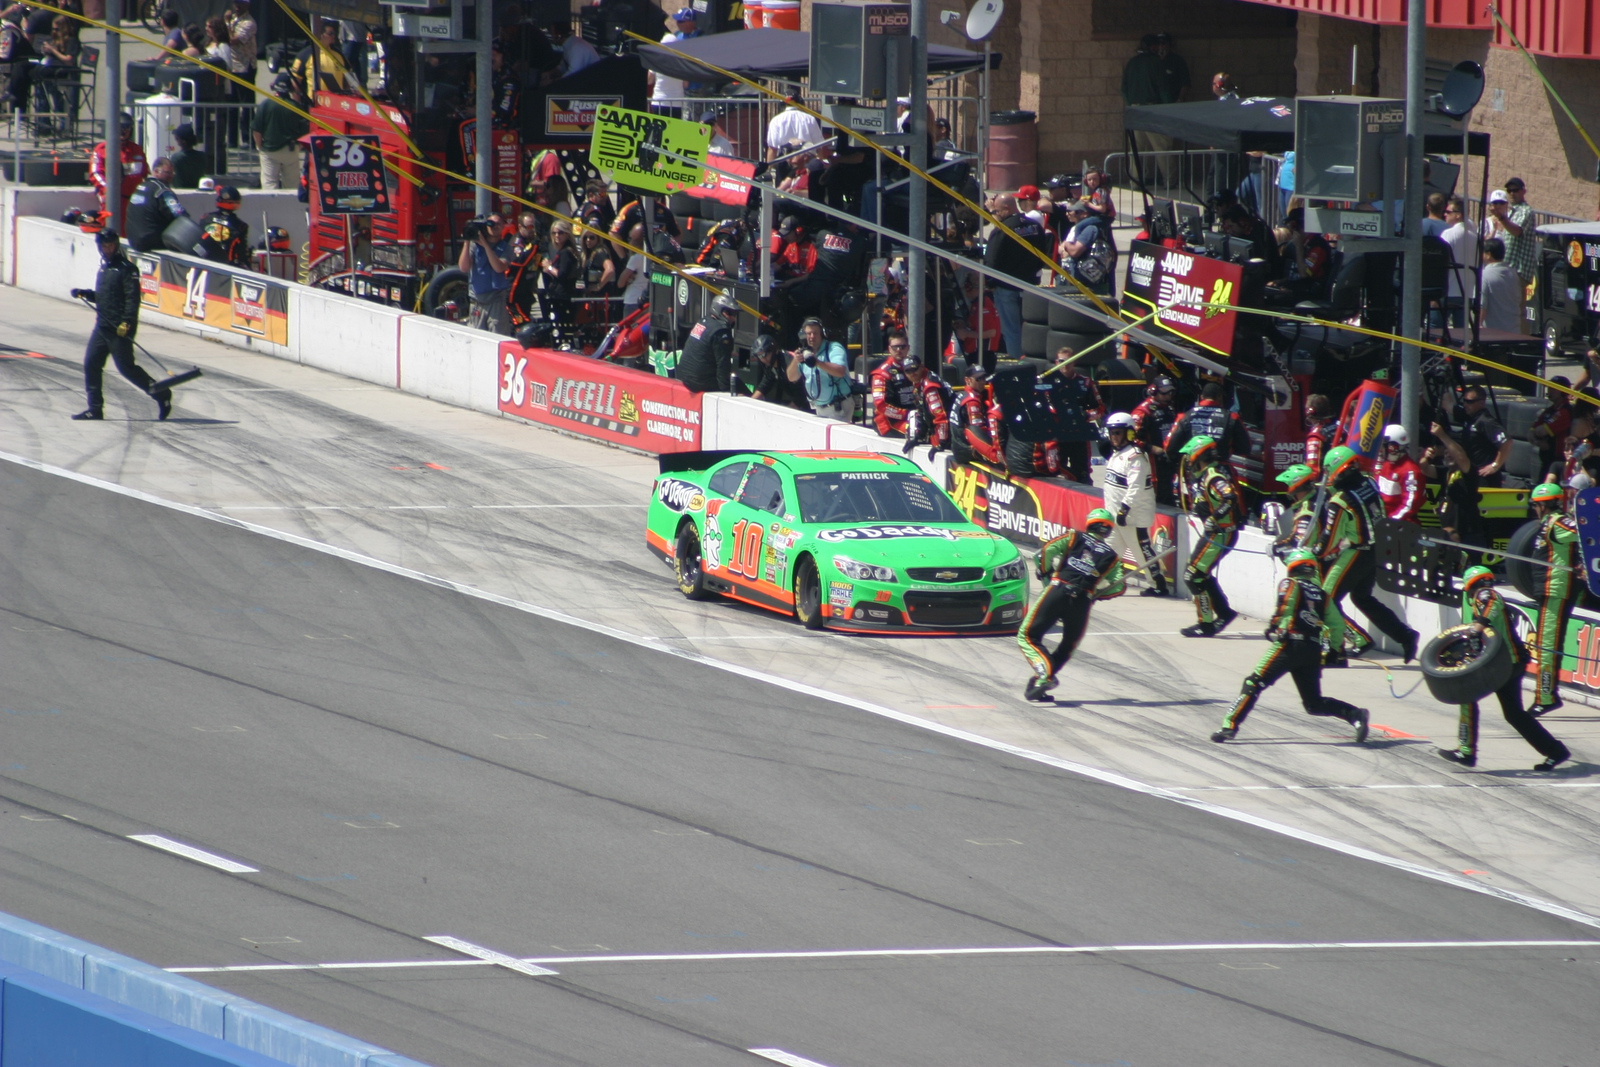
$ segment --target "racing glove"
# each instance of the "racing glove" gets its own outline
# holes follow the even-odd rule
[[[125,322],[120,324],[116,327],[116,333],[119,338],[126,338],[130,331],[131,327],[130,323]]]
[[[91,289],[74,288],[70,292],[70,296],[75,299],[83,299],[92,303],[95,299],[95,292]]]
[[[1120,505],[1116,514],[1116,522],[1118,526],[1126,526],[1129,512],[1129,506],[1125,503]]]

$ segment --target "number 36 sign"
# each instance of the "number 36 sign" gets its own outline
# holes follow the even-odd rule
[[[315,190],[323,214],[385,214],[392,210],[385,181],[380,153],[379,139],[375,136],[319,136],[310,137]]]

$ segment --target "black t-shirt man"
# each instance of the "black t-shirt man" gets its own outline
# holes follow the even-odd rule
[[[1463,402],[1454,413],[1452,421],[1459,431],[1458,438],[1476,472],[1494,464],[1509,438],[1502,426],[1485,410],[1483,395],[1469,390]],[[1490,475],[1478,475],[1478,484],[1486,488],[1501,487],[1503,480],[1503,474],[1497,470]]]

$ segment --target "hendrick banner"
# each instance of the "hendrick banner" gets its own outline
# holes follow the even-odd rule
[[[281,345],[287,345],[288,287],[251,271],[161,254],[135,254],[135,260],[140,270],[142,307],[225,331]]]
[[[1231,355],[1237,312],[1200,306],[1207,303],[1237,306],[1243,269],[1240,265],[1147,242],[1134,241],[1129,254],[1124,293],[1150,310],[1161,309],[1156,321],[1165,329],[1220,355]]]
[[[948,467],[947,488],[959,508],[976,524],[1023,546],[1036,548],[1064,533],[1069,528],[1082,528],[1089,511],[1103,505],[1100,491],[1053,479],[1010,476],[983,464],[952,464]],[[1158,553],[1174,544],[1176,518],[1166,510],[1157,512],[1150,534],[1153,550]],[[1127,543],[1121,546],[1125,559],[1132,559],[1137,546],[1132,528],[1126,527]],[[1176,554],[1167,554],[1161,564],[1169,579],[1175,574]]]
[[[543,349],[524,349],[514,341],[501,343],[498,373],[498,410],[560,429],[657,454],[701,450],[702,398],[677,381],[571,354]]]

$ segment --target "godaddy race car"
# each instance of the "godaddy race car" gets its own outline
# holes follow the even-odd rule
[[[899,633],[1015,633],[1025,613],[1027,596],[1025,566],[1015,545],[970,523],[941,488],[911,461],[897,456],[865,452],[707,452],[663,454],[648,513],[648,547],[675,569],[679,590],[692,600],[724,596],[797,617],[807,628]]]

